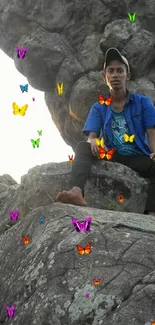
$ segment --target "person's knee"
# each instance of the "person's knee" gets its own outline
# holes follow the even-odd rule
[[[79,149],[83,148],[86,149],[84,148],[89,148],[90,147],[90,143],[89,143],[85,141],[80,141],[77,145],[76,149],[77,149],[81,148]]]

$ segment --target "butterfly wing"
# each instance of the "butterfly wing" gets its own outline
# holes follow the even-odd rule
[[[21,90],[23,94],[24,91],[24,88],[21,84],[20,87]]]
[[[26,84],[25,87],[25,91],[28,92],[28,84]]]
[[[13,113],[14,115],[18,115],[20,110],[18,105],[14,102],[12,103],[13,109]]]
[[[36,145],[35,140],[31,139],[30,139],[31,142],[34,148],[35,148],[35,143]]]
[[[86,254],[90,254],[91,252],[91,243],[88,243],[84,249],[84,250]]]
[[[81,228],[78,222],[78,220],[74,219],[72,219],[72,224],[74,225],[77,232],[81,232]]]
[[[28,107],[28,104],[26,104],[20,108],[20,115],[23,116],[24,116]]]
[[[124,141],[127,142],[128,142],[129,138],[129,137],[125,132],[124,135]]]
[[[129,138],[129,142],[133,143],[132,142],[134,141],[135,135],[131,135]]]
[[[85,248],[81,247],[83,246],[77,245],[76,245],[78,252],[80,255],[83,255],[85,251]]]
[[[112,100],[112,96],[110,97],[105,100],[105,104],[108,106],[111,104]]]
[[[89,230],[90,232],[90,226],[92,218],[90,217],[89,217],[85,219],[84,224],[84,231],[88,232]]]
[[[103,148],[99,148],[99,158],[102,159],[104,158],[106,154],[106,150]]]
[[[135,21],[136,16],[136,12],[134,12],[133,17],[133,21]]]
[[[98,100],[99,104],[104,104],[105,102],[105,101],[104,97],[100,94],[98,96]]]
[[[106,156],[107,160],[108,160],[112,159],[113,153],[114,155],[114,150],[112,149],[110,150],[108,150],[106,154]]]
[[[36,146],[39,147],[40,139],[39,137],[35,142]]]

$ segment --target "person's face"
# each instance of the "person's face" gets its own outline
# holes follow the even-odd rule
[[[107,67],[105,72],[104,73],[104,80],[107,85],[110,89],[111,90],[116,90],[125,89],[126,81],[127,79],[128,81],[130,77],[130,73],[127,73],[127,69],[125,65],[121,62],[116,60],[112,61],[111,61]]]

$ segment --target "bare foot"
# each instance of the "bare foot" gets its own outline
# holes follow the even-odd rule
[[[74,187],[69,191],[65,191],[65,190],[61,192],[60,191],[56,197],[56,201],[58,201],[62,203],[64,203],[76,205],[83,206],[87,206],[87,204],[82,195],[82,192],[80,188],[78,187]]]

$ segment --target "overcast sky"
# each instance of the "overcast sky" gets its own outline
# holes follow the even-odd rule
[[[0,118],[1,123],[0,132],[1,145],[0,150],[0,175],[9,174],[19,183],[22,175],[26,174],[29,169],[37,165],[41,165],[45,163],[68,161],[68,155],[74,154],[72,148],[65,143],[53,122],[50,114],[44,100],[44,93],[32,88],[29,84],[28,89],[28,93],[22,93],[19,85],[24,85],[28,83],[26,78],[16,70],[13,60],[8,57],[4,52],[0,50],[0,69],[1,73],[0,80],[1,97]],[[13,115],[12,102],[16,102],[18,106],[22,106],[28,103],[28,108],[25,116]],[[35,140],[39,138],[37,130],[42,130],[42,135],[39,148],[33,148],[30,139],[34,139]],[[34,96],[35,101],[31,100]],[[57,148],[61,148],[61,150],[57,150]]]

